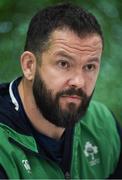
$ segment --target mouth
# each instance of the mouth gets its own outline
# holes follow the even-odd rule
[[[70,95],[72,96],[68,95],[63,95],[62,98],[66,100],[68,101],[66,102],[74,102],[78,103],[81,102],[81,97],[80,97],[76,95]]]
[[[77,99],[81,99],[81,97],[76,95],[64,95],[61,97],[68,98]]]

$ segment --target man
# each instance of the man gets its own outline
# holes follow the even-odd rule
[[[10,83],[1,85],[0,90],[0,178],[17,179],[56,179],[73,178],[86,179],[122,178],[120,170],[121,164],[120,156],[121,152],[121,147],[120,138],[114,117],[104,105],[90,100],[91,99],[99,72],[102,52],[103,50],[103,37],[100,26],[94,16],[81,8],[73,6],[69,4],[63,4],[44,9],[40,11],[32,18],[28,32],[24,51],[20,59],[23,73],[23,77],[18,78]]]

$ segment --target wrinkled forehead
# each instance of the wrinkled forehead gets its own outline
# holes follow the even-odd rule
[[[100,53],[101,55],[103,47],[103,46],[101,37],[97,34],[88,34],[84,36],[79,37],[79,36],[72,31],[65,29],[61,30],[55,30],[51,35],[48,42],[48,50],[50,50],[52,49],[56,51],[56,49],[63,48],[61,49],[66,49],[72,52],[72,51],[76,51],[76,54],[78,51],[87,52],[87,51],[89,52],[91,51]]]

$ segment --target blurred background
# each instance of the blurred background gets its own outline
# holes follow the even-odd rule
[[[109,0],[111,1],[103,0],[73,0],[72,3],[80,5],[94,14],[97,18],[102,27],[104,33],[105,41],[105,46],[103,55],[100,75],[97,84],[94,96],[93,98],[102,102],[107,105],[110,109],[115,115],[119,122],[122,124],[122,79],[122,46],[122,0]],[[35,13],[39,9],[45,7],[49,5],[56,4],[60,2],[70,2],[72,1],[50,0],[20,0],[22,1],[14,0],[0,0],[0,83],[10,81],[20,75],[21,75],[21,71],[19,59],[21,54],[23,51],[26,35],[28,25],[31,18]]]

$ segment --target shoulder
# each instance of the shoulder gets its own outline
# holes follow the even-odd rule
[[[74,134],[75,139],[74,144],[80,147],[81,145],[81,150],[86,147],[87,142],[91,144],[92,146],[96,146],[98,148],[98,152],[99,158],[101,162],[105,162],[103,168],[102,166],[103,164],[101,163],[99,167],[100,167],[100,169],[104,168],[108,176],[113,172],[114,172],[116,167],[119,160],[120,153],[121,149],[121,145],[120,138],[117,128],[115,119],[113,115],[109,109],[103,104],[99,102],[93,101],[91,101],[88,108],[86,113],[82,119],[77,123],[75,130],[75,136]]]
[[[12,103],[9,93],[9,83],[5,83],[7,84],[0,84],[0,124],[2,124],[12,127],[14,126],[14,119],[17,119],[16,116],[17,113],[15,112],[13,103]]]
[[[90,121],[95,125],[101,127],[100,129],[109,133],[109,132],[112,133],[117,133],[118,135],[117,120],[116,121],[115,117],[111,111],[109,110],[107,106],[99,102],[95,101],[91,101],[90,105],[89,106],[88,110],[86,114],[85,120],[89,125]]]
[[[109,108],[108,110],[107,106],[100,102],[92,100],[89,105],[88,109],[88,113],[93,113],[91,114],[96,113],[104,115],[111,114]]]
[[[82,130],[82,132],[84,128],[85,130],[85,134],[86,132],[89,136],[90,134],[92,135],[96,138],[98,139],[99,136],[100,140],[107,144],[109,139],[109,143],[112,147],[113,145],[118,152],[117,148],[120,149],[120,139],[119,134],[117,128],[115,119],[111,111],[103,104],[99,102],[93,101],[91,101],[89,105],[88,109],[84,117],[82,118],[77,126],[77,128]]]
[[[115,117],[114,119],[112,112],[103,104],[99,102],[95,101],[91,101],[89,105],[88,109],[85,116],[84,117],[85,120],[83,121],[86,121],[88,123],[91,121],[102,126],[102,127],[107,126],[108,129],[110,126],[114,126],[116,125],[115,121]],[[109,123],[109,127],[108,125]]]
[[[5,161],[7,160],[11,153],[12,149],[11,145],[9,141],[9,131],[5,125],[0,124],[0,139],[2,139],[2,141],[0,141],[0,155],[1,153],[0,160],[0,164]]]

